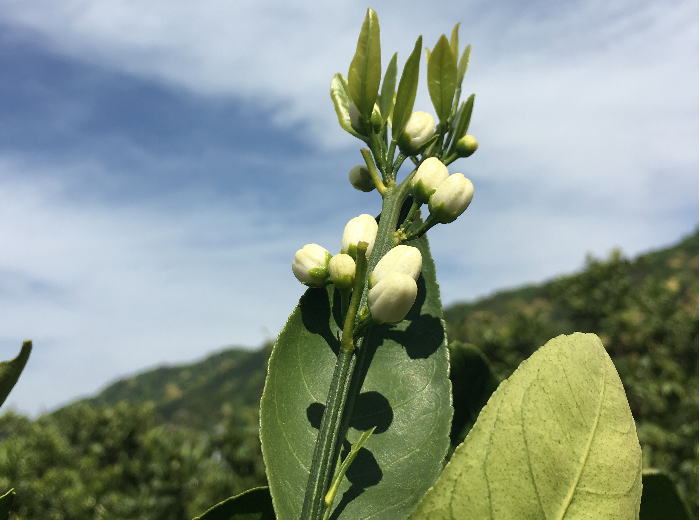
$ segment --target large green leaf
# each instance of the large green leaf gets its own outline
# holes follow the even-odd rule
[[[18,356],[11,360],[0,363],[0,405],[2,405],[17,381],[29,357],[32,347],[32,341],[25,341],[22,346]]]
[[[381,59],[379,22],[376,14],[372,9],[368,9],[358,39],[356,51],[349,68],[348,77],[348,84],[350,96],[361,114],[367,118],[371,115],[377,96],[381,78]]]
[[[429,93],[438,117],[442,121],[446,121],[450,115],[452,108],[453,100],[457,84],[457,60],[451,49],[450,44],[445,35],[442,35],[431,53],[428,65],[428,87]]]
[[[417,89],[419,77],[420,61],[422,42],[422,37],[419,36],[415,43],[413,51],[409,56],[404,66],[398,88],[393,112],[392,123],[392,135],[396,139],[403,130],[413,110]]]
[[[640,516],[640,520],[690,520],[690,515],[686,506],[679,495],[675,485],[669,476],[657,470],[651,469],[643,470],[643,491],[641,501]]]
[[[448,374],[448,357],[438,286],[426,239],[413,242],[423,253],[423,272],[418,281],[419,291],[416,303],[405,321],[395,326],[374,326],[360,349],[356,370],[356,386],[362,388],[357,396],[343,453],[359,438],[361,432],[376,426],[374,433],[360,451],[337,495],[333,519],[406,518],[421,497],[438,476],[449,444],[449,431],[452,412]],[[261,402],[261,436],[264,460],[278,520],[298,520],[301,509],[315,442],[338,349],[338,299],[332,288],[307,290],[278,338],[270,358],[266,383]]]
[[[349,133],[356,137],[361,138],[358,132],[353,129],[349,113],[349,105],[350,101],[348,91],[347,83],[341,74],[335,74],[332,79],[330,89],[330,94],[340,126]]]
[[[507,520],[514,519],[636,519],[639,513],[641,490],[641,452],[634,423],[621,382],[613,364],[596,335],[579,333],[552,339],[528,359],[493,394],[464,443],[458,448],[436,484],[427,494],[412,518],[416,520],[482,519]]]
[[[258,487],[246,491],[221,502],[217,504],[193,520],[275,520],[272,502],[268,487]]]
[[[11,489],[4,494],[5,495],[0,496],[0,520],[8,520],[9,518],[15,495],[14,489]]]

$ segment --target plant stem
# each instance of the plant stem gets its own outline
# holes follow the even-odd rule
[[[365,287],[367,268],[366,254],[367,242],[359,242],[357,249],[356,273],[352,296],[345,319],[338,358],[330,386],[325,409],[316,443],[305,494],[301,517],[306,520],[321,520],[324,510],[324,497],[331,481],[336,464],[342,419],[342,415],[350,388],[356,360],[353,337],[355,319]]]
[[[363,148],[360,151],[364,159],[370,174],[380,195],[384,195],[387,189],[378,172],[373,159],[371,153],[368,149]]]

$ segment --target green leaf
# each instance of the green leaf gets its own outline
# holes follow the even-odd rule
[[[458,70],[458,83],[460,86],[462,82],[467,70],[469,64],[471,51],[471,45],[467,45],[459,61]]]
[[[403,130],[413,110],[418,85],[422,42],[422,36],[419,36],[410,55],[405,63],[399,83],[392,119],[392,136],[396,140]]]
[[[452,388],[454,413],[451,431],[451,442],[454,447],[463,441],[475,422],[479,413],[499,384],[498,380],[492,371],[488,361],[482,352],[475,346],[454,341],[449,344],[450,360],[450,377]]]
[[[450,41],[450,47],[452,52],[455,57],[459,55],[459,31],[460,23],[457,23],[454,27],[451,34]]]
[[[445,35],[442,35],[433,50],[428,65],[428,85],[429,93],[439,119],[442,123],[447,120],[450,114],[457,83],[457,65],[456,58]]]
[[[330,94],[340,126],[349,133],[356,137],[361,138],[361,136],[353,129],[350,118],[349,111],[349,105],[350,101],[346,82],[341,74],[335,74],[332,79],[330,89]]]
[[[384,121],[388,119],[393,107],[397,73],[397,53],[394,53],[387,67],[382,84],[381,91],[378,102],[380,112]]]
[[[654,469],[648,469],[643,471],[642,479],[643,481],[643,489],[641,501],[640,516],[640,520],[690,520],[690,515],[686,506],[679,495],[675,485],[668,475]]]
[[[638,516],[641,494],[641,452],[633,418],[618,373],[596,335],[577,333],[552,339],[528,359],[493,394],[464,443],[458,448],[434,487],[429,491],[412,518],[436,520],[483,518],[512,519],[538,518],[555,519],[634,519]]]
[[[0,406],[4,403],[8,395],[16,383],[29,357],[32,347],[32,341],[25,341],[22,346],[20,351],[17,357],[11,360],[0,363]]]
[[[4,494],[5,495],[0,496],[0,520],[8,520],[15,497],[15,493],[14,489],[11,489]]]
[[[373,326],[360,349],[356,370],[355,388],[362,388],[357,396],[342,454],[369,428],[377,427],[350,468],[336,498],[334,519],[360,520],[370,518],[406,518],[441,470],[449,444],[449,431],[452,412],[448,374],[448,358],[439,292],[433,263],[425,237],[411,243],[422,250],[423,266],[417,301],[406,320],[395,326]],[[261,402],[261,440],[271,493],[279,520],[295,520],[299,518],[314,447],[338,348],[339,320],[339,300],[332,287],[307,290],[279,336],[270,358],[266,383]]]
[[[381,78],[381,59],[379,22],[376,14],[372,9],[368,9],[359,36],[356,51],[350,65],[348,76],[348,84],[350,96],[361,114],[367,118],[370,117],[376,100]]]
[[[212,507],[200,516],[193,520],[275,520],[275,517],[270,494],[268,487],[258,487],[246,491],[242,493],[227,499]]]
[[[461,104],[455,119],[455,130],[453,134],[453,144],[467,133],[469,127],[473,109],[475,95],[471,94],[466,101]]]

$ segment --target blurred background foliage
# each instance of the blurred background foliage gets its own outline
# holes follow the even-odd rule
[[[0,491],[14,486],[17,491],[14,520],[73,520],[190,519],[220,500],[266,481],[257,436],[257,403],[262,389],[269,346],[257,350],[230,348],[191,365],[161,368],[118,381],[92,399],[80,401],[33,420],[9,411],[0,417]],[[445,310],[449,338],[475,346],[498,378],[507,377],[523,359],[553,336],[574,331],[597,332],[609,350],[625,386],[643,448],[645,466],[668,471],[693,510],[697,512],[698,467],[698,233],[672,247],[630,260],[614,250],[607,259],[588,258],[583,271],[545,283],[502,292],[474,302],[454,305]],[[455,388],[471,388],[468,382]]]

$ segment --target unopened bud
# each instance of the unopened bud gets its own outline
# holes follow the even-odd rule
[[[370,276],[370,287],[377,285],[383,279],[393,273],[398,273],[405,274],[416,280],[420,274],[422,265],[422,256],[419,249],[415,247],[406,245],[398,245],[387,252],[378,262]]]
[[[413,305],[417,295],[417,285],[415,280],[411,276],[401,273],[391,273],[385,277],[370,290],[368,294],[368,304],[373,320],[377,323],[397,323],[403,320]]]
[[[324,248],[317,244],[307,244],[296,252],[292,264],[292,270],[296,278],[303,284],[313,287],[321,287],[326,283],[329,274],[328,269],[328,264],[331,258],[330,253]]]
[[[366,136],[370,133],[367,124],[363,121],[363,117],[354,102],[349,101],[348,112],[352,128],[360,134]],[[374,126],[377,130],[381,128],[383,121],[380,110],[377,104],[375,103],[370,119],[370,124]]]
[[[329,262],[328,268],[331,282],[333,282],[339,289],[348,289],[352,287],[355,275],[356,265],[352,257],[347,254],[337,254],[332,257]]]
[[[457,141],[455,146],[455,150],[460,157],[468,157],[472,155],[478,148],[478,142],[474,136],[470,135],[465,135]]]
[[[362,241],[368,244],[366,255],[369,256],[372,250],[376,237],[378,226],[375,218],[368,214],[363,214],[350,220],[345,226],[342,238],[341,252],[346,253],[355,259],[357,252],[357,244]]]
[[[401,151],[408,155],[414,155],[421,150],[435,133],[435,122],[433,116],[427,112],[417,111],[411,114],[401,135],[398,142]]]
[[[429,205],[430,213],[439,223],[449,223],[453,221],[467,209],[473,197],[474,189],[472,182],[459,172],[454,174],[449,175],[447,179],[441,183],[429,199]]]
[[[375,189],[375,185],[368,169],[364,166],[360,165],[355,165],[349,172],[348,177],[350,182],[354,188],[364,192],[370,192]]]
[[[448,176],[448,169],[437,157],[431,157],[424,160],[420,165],[416,173],[412,179],[411,183],[413,195],[417,202],[424,203],[428,202],[429,198],[436,189]]]

